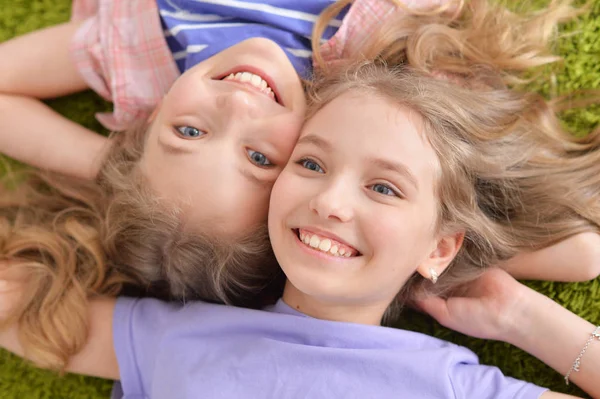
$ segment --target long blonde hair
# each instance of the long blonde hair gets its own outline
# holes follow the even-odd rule
[[[558,101],[548,101],[538,94],[522,90],[518,84],[525,82],[528,69],[560,60],[547,51],[558,23],[577,14],[568,1],[553,1],[548,8],[529,16],[520,16],[481,0],[473,0],[458,16],[442,12],[418,12],[389,20],[344,62],[320,65],[311,88],[311,106],[308,117],[342,93],[353,89],[373,94],[417,111],[424,120],[424,131],[440,159],[443,171],[437,191],[440,203],[439,226],[440,232],[466,231],[464,245],[452,265],[435,287],[415,274],[389,309],[386,318],[396,314],[417,290],[430,290],[442,295],[477,276],[484,268],[510,258],[522,251],[539,250],[581,232],[600,232],[600,128],[581,139],[564,130],[556,115]]]

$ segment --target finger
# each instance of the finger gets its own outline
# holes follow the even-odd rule
[[[418,307],[423,311],[428,314],[441,324],[445,325],[449,322],[450,318],[449,310],[447,304],[445,300],[439,297],[435,296],[430,296],[415,300]]]

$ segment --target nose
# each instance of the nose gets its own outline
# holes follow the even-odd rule
[[[254,96],[242,89],[233,90],[218,94],[217,99],[217,104],[218,108],[227,113],[229,116],[237,119],[242,118],[254,118],[258,117],[261,109],[260,104]]]
[[[317,214],[320,218],[328,220],[336,220],[345,223],[351,221],[354,216],[354,209],[352,197],[348,189],[343,181],[339,181],[330,185],[312,198],[309,204],[310,209]]]

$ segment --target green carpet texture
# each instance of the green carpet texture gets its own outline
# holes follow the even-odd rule
[[[587,12],[578,21],[569,23],[562,27],[562,31],[569,34],[560,39],[556,49],[564,59],[564,63],[546,72],[530,86],[548,95],[557,95],[575,89],[600,89],[600,0],[593,0]],[[109,398],[111,385],[108,381],[71,375],[61,377],[51,372],[37,369],[4,351],[0,351],[0,399],[46,399],[55,398],[96,399]],[[482,363],[496,365],[507,375],[530,381],[553,390],[586,397],[584,393],[573,386],[565,386],[562,376],[532,357],[507,344],[474,339],[446,330],[423,315],[407,312],[405,317],[414,329],[467,346],[479,355]],[[24,33],[69,20],[71,0],[0,0],[0,42]],[[600,278],[590,282],[571,284],[543,282],[534,282],[531,286],[593,323],[600,324]],[[102,132],[100,125],[94,120],[93,113],[100,110],[109,110],[110,106],[90,92],[48,102],[52,107],[66,116],[94,130]],[[564,123],[579,134],[584,134],[600,122],[600,106],[591,106],[585,109],[567,112],[563,116]],[[544,6],[545,0],[533,0],[535,6]],[[522,4],[516,0],[509,0],[511,5]],[[546,333],[552,335],[552,330]]]

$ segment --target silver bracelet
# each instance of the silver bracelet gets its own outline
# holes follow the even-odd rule
[[[568,372],[564,377],[566,385],[569,385],[569,378],[572,372],[578,372],[580,368],[582,358],[591,343],[595,339],[600,340],[600,326],[597,326],[595,330],[591,334],[585,344],[583,348],[575,360],[571,368]]]

